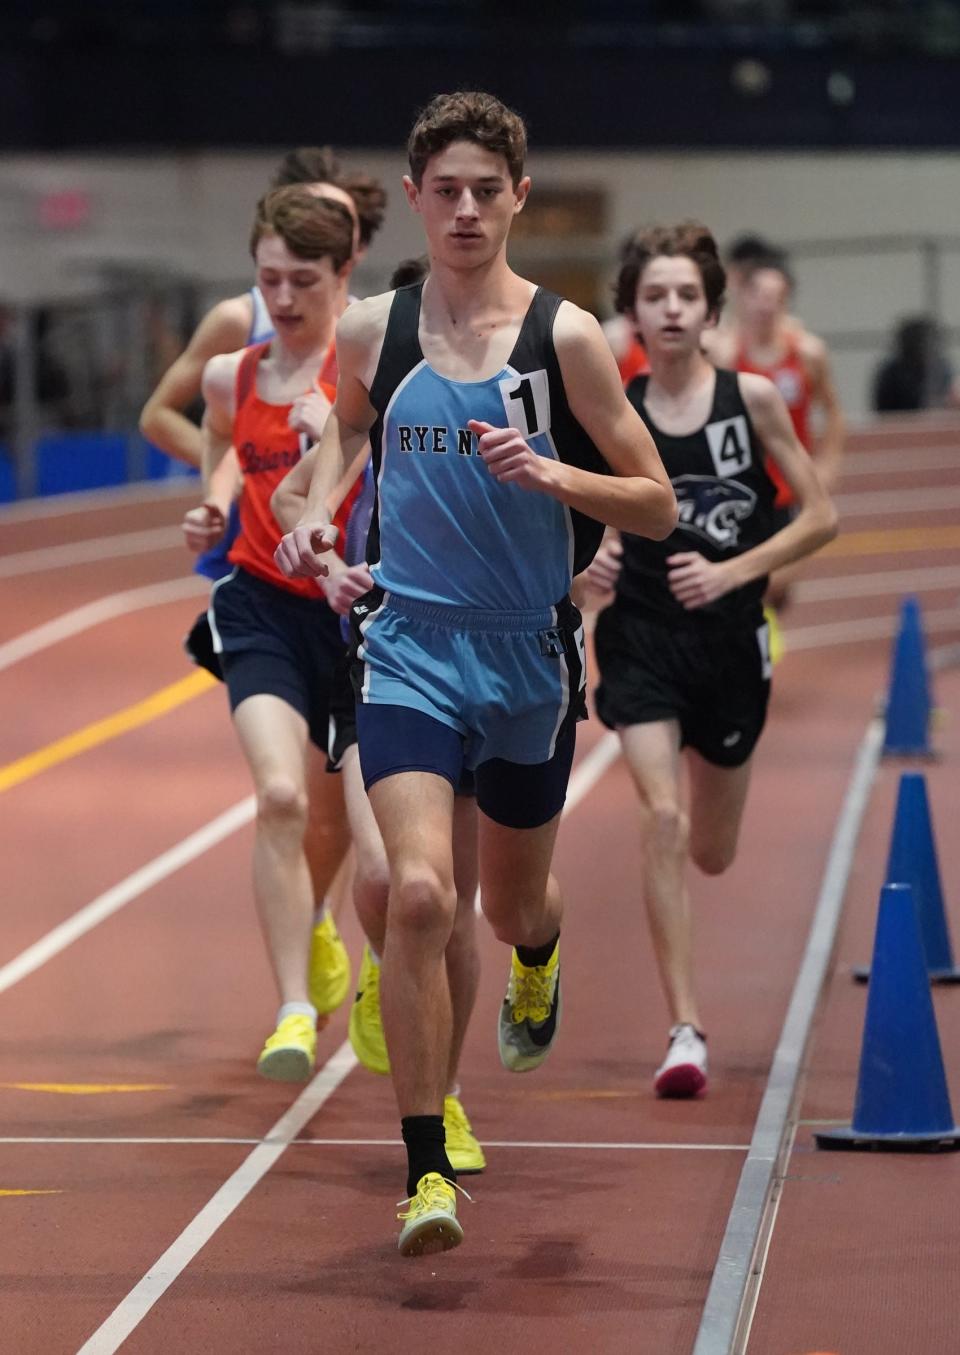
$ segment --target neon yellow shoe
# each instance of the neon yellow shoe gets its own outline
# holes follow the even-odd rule
[[[501,1061],[508,1070],[519,1072],[529,1071],[539,1066],[550,1052],[560,1025],[561,1006],[559,958],[559,940],[549,960],[545,966],[526,967],[520,961],[514,948],[512,952],[511,969],[506,994],[501,1007],[498,1025],[498,1044]]]
[[[380,967],[372,959],[369,946],[364,944],[356,997],[350,1012],[349,1027],[349,1037],[351,1045],[359,1061],[371,1072],[387,1076],[391,1070],[381,1019],[379,987]]]
[[[349,957],[332,916],[326,912],[322,918],[313,928],[309,963],[308,984],[309,996],[319,1015],[326,1015],[337,1009],[344,1001],[350,989],[351,974]]]
[[[415,1196],[399,1203],[411,1206],[396,1216],[405,1223],[398,1238],[398,1248],[402,1256],[416,1256],[436,1254],[458,1246],[463,1239],[463,1230],[456,1216],[456,1187],[437,1173],[431,1172],[420,1178]]]
[[[313,1020],[307,1016],[294,1014],[286,1017],[279,1024],[276,1030],[267,1040],[257,1062],[257,1072],[269,1079],[284,1082],[304,1082],[309,1080],[313,1073],[316,1053],[316,1030]]]
[[[773,667],[783,658],[786,650],[785,641],[777,612],[771,605],[767,604],[763,609],[763,616],[768,628],[768,641],[770,662]]]
[[[474,1174],[482,1172],[486,1165],[484,1153],[473,1132],[471,1124],[461,1103],[457,1096],[450,1094],[445,1097],[443,1117],[446,1141],[446,1152],[451,1165],[458,1174]]]

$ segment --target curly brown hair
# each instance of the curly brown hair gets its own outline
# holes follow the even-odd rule
[[[311,261],[329,257],[335,270],[339,270],[353,255],[354,221],[343,203],[317,196],[302,184],[293,184],[274,189],[262,197],[258,203],[250,239],[251,254],[256,257],[257,246],[264,237],[273,234],[281,238],[293,255]]]
[[[491,94],[475,91],[460,91],[436,96],[418,116],[409,136],[407,147],[411,176],[417,187],[421,186],[424,170],[429,159],[455,142],[469,141],[505,158],[514,188],[522,178],[527,145],[526,128],[522,118]]]
[[[360,244],[365,248],[369,246],[373,237],[383,224],[387,203],[387,195],[381,183],[374,177],[362,171],[355,171],[345,174],[333,181],[350,195],[354,202],[358,214]]]
[[[322,183],[338,184],[341,171],[339,161],[331,146],[312,146],[292,149],[283,156],[271,181],[271,187],[276,188],[293,184]]]
[[[620,269],[614,289],[616,310],[630,316],[634,312],[637,288],[645,268],[656,257],[688,257],[697,265],[703,284],[709,316],[718,317],[723,306],[726,278],[716,241],[708,228],[697,221],[687,221],[674,225],[642,228],[626,240],[621,251]]]

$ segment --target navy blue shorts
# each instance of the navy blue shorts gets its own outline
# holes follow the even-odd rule
[[[443,776],[457,793],[464,770],[465,738],[456,729],[412,707],[357,703],[356,716],[361,766],[365,786],[368,791],[378,780],[407,771],[427,772]],[[497,757],[482,761],[474,770],[478,808],[494,822],[510,828],[536,828],[552,820],[564,805],[575,747],[575,724],[571,722],[558,736],[553,756],[546,762],[521,764]]]
[[[248,697],[266,694],[279,697],[299,713],[308,724],[311,741],[325,751],[328,744],[329,711],[335,666],[345,652],[338,617],[318,594],[316,599],[299,596],[238,568],[212,588],[208,614],[214,650],[219,659],[233,711]]]
[[[357,705],[350,674],[351,661],[347,654],[336,666],[331,696],[327,771],[334,772],[340,771],[343,758],[349,748],[357,743]],[[457,795],[476,796],[475,774],[464,766],[454,789]]]

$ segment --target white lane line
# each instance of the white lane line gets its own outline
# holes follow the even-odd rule
[[[81,1347],[76,1355],[113,1355],[180,1274],[274,1165],[297,1135],[337,1089],[358,1062],[346,1040],[270,1131],[266,1141],[259,1143],[137,1284]]]
[[[0,645],[0,671],[99,624],[148,607],[162,605],[188,598],[206,595],[210,582],[193,574],[177,579],[123,591],[103,597],[65,613]]]
[[[792,590],[792,600],[797,602],[826,601],[919,592],[943,589],[960,588],[960,566],[935,566],[910,570],[871,572],[805,579],[798,582]]]
[[[615,734],[608,731],[572,771],[568,786],[567,797],[563,813],[568,814],[582,801],[609,767],[619,758],[621,750],[619,740]]]
[[[848,477],[897,473],[909,474],[913,479],[920,473],[931,471],[960,469],[960,435],[958,435],[958,448],[932,448],[920,451],[905,451],[851,452],[844,460],[840,478],[845,482]]]
[[[175,475],[163,480],[144,482],[83,492],[74,492],[25,500],[0,507],[0,525],[9,522],[54,518],[173,498],[198,496],[200,492],[199,476]]]
[[[85,539],[78,542],[46,547],[0,556],[0,579],[67,568],[107,559],[176,549],[180,549],[186,562],[187,553],[179,527],[163,526],[144,530]]]
[[[251,821],[255,811],[255,798],[250,795],[89,903],[0,968],[0,993],[7,991],[146,891]]]
[[[855,850],[879,762],[884,732],[883,721],[872,719],[861,742],[833,838],[807,943],[767,1082],[748,1153],[730,1211],[692,1355],[742,1355],[762,1277],[756,1262],[763,1256],[775,1213],[777,1189],[789,1145],[789,1122],[810,1035],[832,954]]]
[[[266,1138],[194,1137],[36,1137],[0,1136],[0,1147],[14,1145],[147,1146],[250,1146],[275,1143],[272,1131]],[[542,1141],[499,1141],[482,1139],[482,1146],[491,1148],[614,1151],[663,1151],[748,1152],[749,1144],[668,1142],[582,1142]],[[403,1142],[398,1138],[297,1138],[293,1142],[294,1147],[399,1147]]]
[[[786,655],[799,650],[825,648],[839,645],[888,638],[896,632],[899,622],[898,615],[866,618],[791,629],[785,628],[783,633]],[[960,605],[951,609],[943,609],[924,612],[923,619],[924,631],[928,634],[960,630]]]
[[[953,486],[926,487],[844,493],[834,496],[834,504],[842,521],[858,516],[871,514],[895,516],[902,513],[953,509],[960,506],[960,485]]]

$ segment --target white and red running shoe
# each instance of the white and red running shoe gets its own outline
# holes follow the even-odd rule
[[[668,1098],[692,1098],[702,1094],[707,1088],[707,1052],[705,1036],[691,1024],[683,1023],[672,1027],[669,1033],[670,1041],[666,1058],[655,1074],[654,1088],[658,1096]]]

